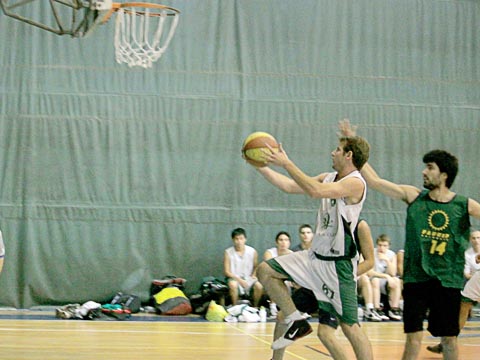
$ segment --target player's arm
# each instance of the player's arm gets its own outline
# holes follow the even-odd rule
[[[475,217],[475,218],[480,219],[480,203],[470,198],[468,200],[468,211],[469,215]]]
[[[287,193],[294,194],[305,194],[305,191],[291,178],[272,169],[268,167],[261,167],[255,169],[268,181],[275,186],[281,190]],[[310,177],[313,182],[322,182],[325,177],[325,174],[321,174],[314,177]]]
[[[268,163],[284,168],[288,173],[295,185],[290,182],[288,186],[285,180],[290,178],[286,177],[283,180],[279,177],[275,175],[277,177],[275,184],[286,192],[297,192],[304,193],[313,198],[347,198],[347,203],[356,203],[361,200],[364,192],[364,183],[359,179],[354,177],[330,183],[323,183],[326,174],[321,174],[316,177],[311,177],[307,175],[294,164],[288,157],[281,144],[279,144],[279,151],[268,154]],[[278,186],[279,182],[284,182],[282,187]],[[273,183],[272,178],[266,178],[271,182]],[[258,171],[268,171],[262,168]],[[274,171],[270,169],[269,173],[272,174]]]
[[[397,200],[401,200],[409,204],[417,197],[421,190],[411,185],[400,185],[384,179],[380,177],[372,167],[367,163],[361,168],[361,173],[367,183],[368,187],[380,192],[389,197]],[[356,136],[356,126],[352,125],[348,119],[345,119],[339,122],[339,136]]]
[[[403,185],[397,184],[385,179],[381,178],[376,172],[367,162],[361,169],[361,173],[367,183],[368,187],[381,193],[393,199],[401,200],[409,204],[415,200],[419,194],[421,190],[414,186],[408,185]]]
[[[283,165],[284,168],[303,191],[312,198],[332,198],[330,199],[347,198],[347,203],[356,203],[360,201],[365,190],[364,183],[359,178],[353,177],[339,181],[328,183],[319,182],[303,173],[292,161],[288,160]]]
[[[373,268],[374,264],[374,251],[373,240],[370,228],[366,221],[360,221],[357,230],[358,238],[361,250],[361,256],[363,257],[363,261],[359,263],[357,270],[357,277],[367,272]]]

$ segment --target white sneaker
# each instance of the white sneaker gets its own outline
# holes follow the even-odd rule
[[[382,320],[382,318],[372,309],[367,309],[364,313],[364,320],[370,321],[373,322],[381,322]]]
[[[388,315],[390,319],[396,321],[400,321],[402,318],[402,314],[399,308],[393,308],[388,311]]]
[[[374,312],[380,317],[382,321],[386,321],[391,319],[386,315],[385,314],[382,310],[378,309],[372,310]]]
[[[294,341],[304,337],[311,333],[313,331],[308,321],[304,318],[296,320],[292,320],[287,323],[288,326],[284,334],[272,343],[271,349],[275,350],[281,349],[293,343]]]

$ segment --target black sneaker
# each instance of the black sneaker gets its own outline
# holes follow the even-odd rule
[[[289,325],[285,332],[281,337],[274,341],[271,347],[274,351],[275,350],[281,349],[293,343],[294,341],[306,336],[313,331],[309,323],[306,319],[300,319],[289,322]]]
[[[441,343],[433,346],[427,346],[427,350],[431,352],[439,354],[443,353],[443,347]]]

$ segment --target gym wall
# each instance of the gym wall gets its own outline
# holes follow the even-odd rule
[[[88,301],[109,301],[117,291],[138,294],[146,302],[151,279],[173,274],[188,279],[187,291],[195,291],[204,275],[222,276],[223,250],[231,245],[230,231],[237,226],[246,228],[249,242],[262,256],[280,229],[291,232],[293,246],[298,242],[297,227],[303,223],[314,224],[318,201],[301,195],[286,195],[272,186],[240,158],[242,140],[253,131],[270,131],[283,145],[289,155],[307,174],[314,175],[331,170],[330,152],[336,147],[337,120],[349,117],[371,144],[371,163],[382,176],[395,182],[422,186],[422,154],[438,147],[458,155],[461,169],[452,190],[479,200],[477,145],[480,134],[480,1],[444,0],[310,0],[296,1],[262,0],[177,0],[164,2],[182,11],[177,31],[165,55],[149,70],[116,64],[113,45],[114,21],[100,27],[87,39],[58,36],[0,14],[0,225],[6,246],[5,266],[0,278],[0,305],[21,308]],[[374,238],[383,232],[391,235],[394,251],[403,247],[406,206],[370,190],[363,214],[371,226]],[[49,16],[47,2],[32,2],[33,7]]]

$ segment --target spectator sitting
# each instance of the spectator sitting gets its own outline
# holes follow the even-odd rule
[[[293,251],[289,249],[291,242],[289,233],[285,231],[280,231],[276,236],[275,241],[276,245],[277,246],[266,250],[263,257],[264,260],[268,260],[275,257],[287,254]],[[274,302],[270,301],[270,313],[272,318],[276,318],[278,310]]]
[[[258,307],[260,301],[263,293],[263,287],[256,277],[256,268],[258,264],[258,253],[253,247],[246,245],[247,237],[244,228],[237,228],[232,231],[231,235],[233,246],[226,249],[224,253],[224,273],[227,278],[232,305],[237,304],[240,296],[253,299],[253,306]]]
[[[397,258],[395,252],[389,249],[390,245],[390,240],[388,236],[382,233],[376,240],[377,247],[374,251],[375,259],[375,264],[374,269],[368,272],[372,286],[374,306],[377,314],[384,320],[388,320],[389,319],[397,321],[402,320],[401,312],[399,305],[401,294],[401,284],[400,280],[397,276]],[[380,300],[381,294],[388,295],[390,308],[388,312],[388,316],[384,313],[380,306]]]
[[[293,247],[291,250],[295,252],[298,251],[304,250],[308,250],[310,247],[312,243],[313,237],[314,236],[312,228],[309,224],[304,224],[299,227],[299,231],[300,243]]]

